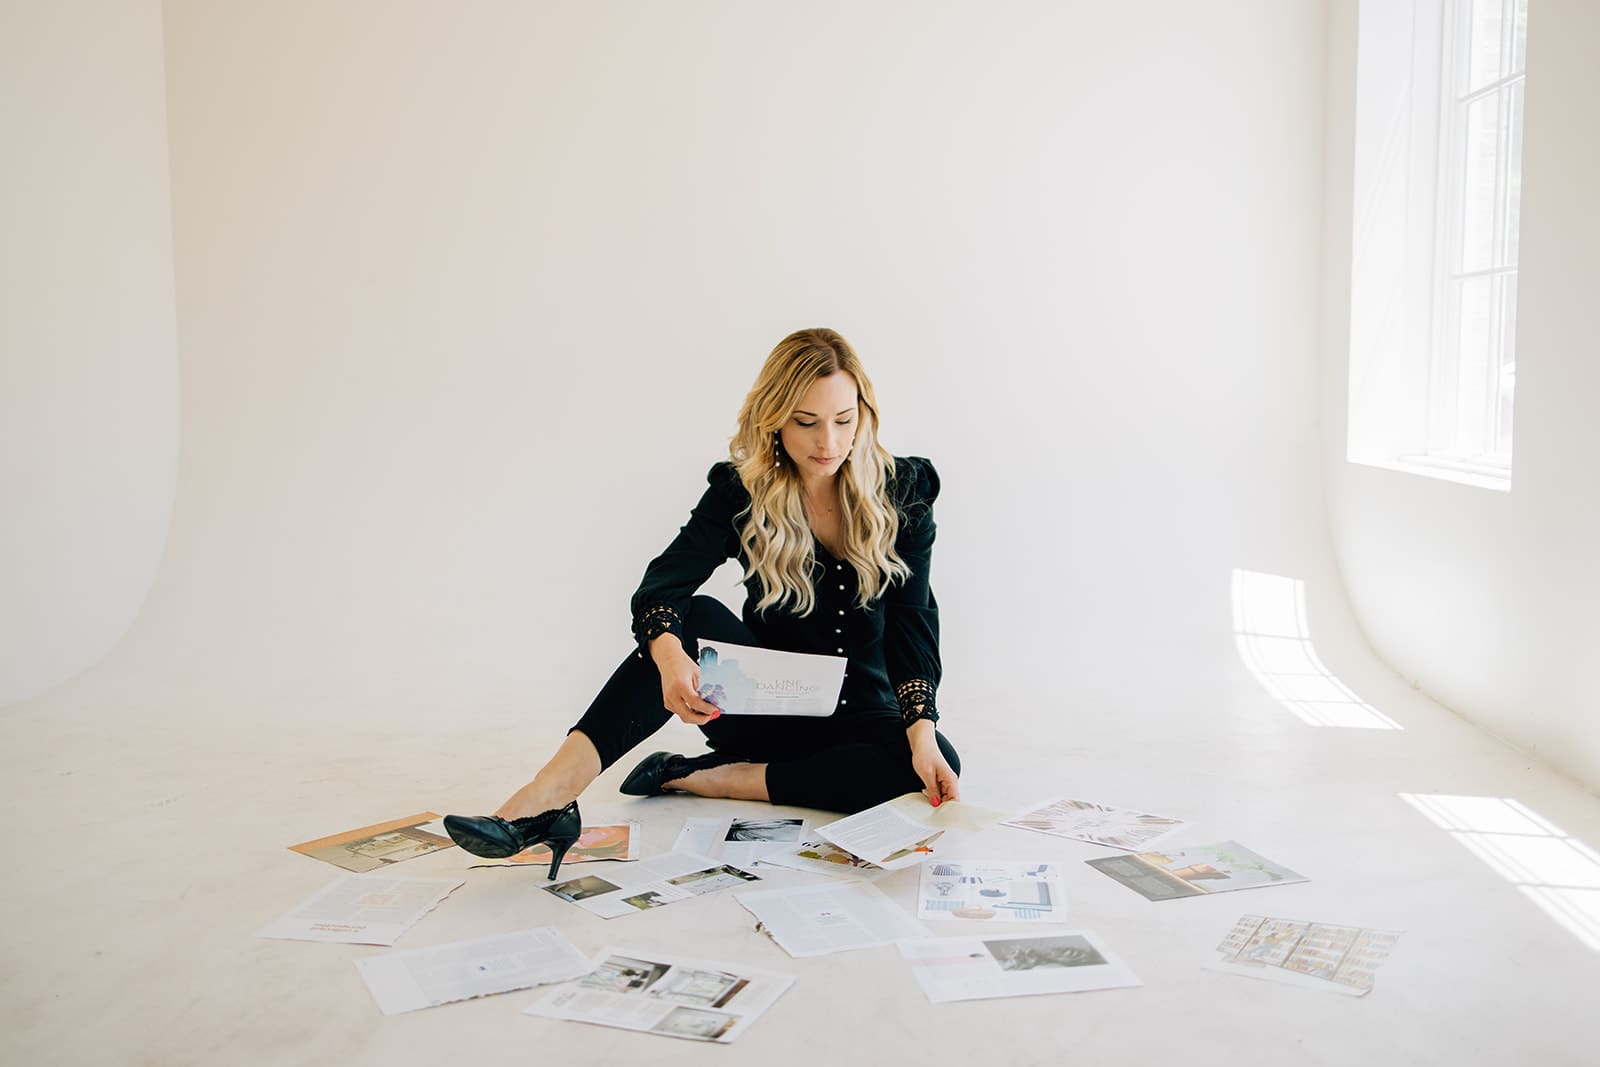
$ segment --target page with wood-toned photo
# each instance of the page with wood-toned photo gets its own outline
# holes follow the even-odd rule
[[[440,824],[441,816],[432,812],[424,812],[290,846],[291,850],[334,865],[353,873],[364,873],[389,865],[454,846]]]

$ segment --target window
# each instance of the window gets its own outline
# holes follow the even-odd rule
[[[1439,328],[1435,329],[1427,454],[1440,461],[1474,465],[1509,474],[1515,374],[1515,335],[1527,0],[1451,0],[1444,15],[1438,205],[1439,265],[1435,271]]]
[[[1516,361],[1517,265],[1528,1],[1520,0],[1367,0],[1361,5],[1356,120],[1356,188],[1351,321],[1350,460],[1502,489],[1510,489]]]

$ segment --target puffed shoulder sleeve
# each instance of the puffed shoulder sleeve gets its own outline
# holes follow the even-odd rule
[[[683,620],[687,613],[690,599],[718,566],[738,553],[738,517],[748,506],[748,497],[731,462],[716,463],[707,475],[708,486],[675,538],[648,566],[631,602],[633,632],[643,656],[651,639],[669,632],[683,638]]]
[[[885,594],[884,650],[887,669],[907,728],[918,719],[938,720],[935,697],[941,674],[938,609],[930,583],[930,568],[936,529],[933,517],[933,504],[940,491],[940,480],[931,462],[918,456],[896,459],[896,469],[889,492],[898,512],[900,526],[895,545],[897,553],[911,570],[905,581],[893,584]]]

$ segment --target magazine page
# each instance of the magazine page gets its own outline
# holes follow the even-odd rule
[[[932,850],[932,845],[943,833],[909,817],[890,804],[882,804],[817,828],[818,834],[842,849],[886,869],[898,869],[920,863]]]
[[[704,639],[700,640],[699,653],[700,696],[726,713],[738,715],[829,716],[836,710],[847,664],[847,657],[787,652]]]
[[[930,860],[921,867],[918,919],[957,919],[1014,922],[1063,922],[1067,904],[1058,867],[1045,863]]]
[[[736,893],[736,899],[758,919],[761,928],[790,955],[799,958],[888,944],[904,938],[926,937],[928,931],[873,885],[857,882],[787,889],[758,890]]]
[[[1187,825],[1183,820],[1064,797],[1035,807],[1003,824],[1055,836],[1108,846],[1135,852]]]
[[[590,974],[555,988],[524,1010],[526,1014],[588,1023],[693,1040],[729,1043],[735,1040],[791,986],[794,977],[738,963],[714,962],[628,948],[609,947],[598,955]]]
[[[793,848],[802,841],[806,827],[805,819],[795,818],[771,819],[708,818],[689,818],[674,845],[674,851],[691,852],[747,869],[769,854]]]
[[[640,857],[641,824],[635,820],[630,822],[587,825],[583,827],[579,838],[564,856],[563,865],[606,860],[633,861]],[[553,853],[548,843],[541,843],[512,856],[500,859],[474,859],[472,867],[517,867],[524,866],[549,868]]]
[[[364,873],[412,858],[455,846],[439,822],[442,816],[429,811],[289,846],[291,850],[334,865],[353,873]]]
[[[1361,996],[1372,990],[1377,969],[1386,961],[1401,934],[1395,931],[1248,915],[1241,917],[1217,949],[1221,958],[1205,965],[1210,969],[1257,978]]]
[[[413,950],[389,953],[354,961],[358,970],[384,1015],[389,1015],[571,979],[589,973],[591,962],[559,931],[549,926]]]
[[[1234,841],[1085,861],[1090,865],[1151,900],[1166,900],[1274,885],[1283,885],[1304,882],[1308,879],[1247,849]]]
[[[375,874],[361,875],[350,874],[341,877],[258,932],[257,937],[388,946],[453,891],[466,883],[461,879],[404,879]]]
[[[613,867],[592,875],[586,875],[541,887],[545,891],[603,918],[614,918],[655,908],[760,880],[758,875],[705,856],[681,852],[671,852],[626,866]]]
[[[820,836],[814,834],[796,846],[764,855],[761,860],[763,864],[853,879],[873,879],[886,873],[884,869],[834,845]]]
[[[948,830],[979,831],[999,821],[1000,814],[956,801],[949,801],[935,808],[922,793],[910,793],[816,828],[817,833],[840,848],[871,863],[891,870],[919,864],[934,851],[933,843]]]
[[[1142,985],[1132,971],[1089,930],[1057,933],[976,938],[930,938],[902,941],[898,947],[931,1003],[1086,991]]]

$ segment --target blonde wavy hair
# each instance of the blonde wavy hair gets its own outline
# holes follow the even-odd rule
[[[773,349],[740,409],[737,431],[730,441],[730,457],[751,500],[739,538],[750,564],[745,577],[758,576],[764,591],[755,608],[761,612],[774,605],[786,606],[801,617],[815,608],[813,534],[805,515],[801,479],[794,463],[776,446],[775,435],[786,423],[815,380],[845,371],[856,381],[858,397],[857,429],[853,445],[837,473],[843,554],[858,576],[858,605],[864,607],[882,594],[892,582],[906,580],[911,570],[894,550],[900,519],[886,491],[895,470],[894,457],[877,442],[878,411],[873,388],[852,346],[833,329],[813,328],[793,332]]]

